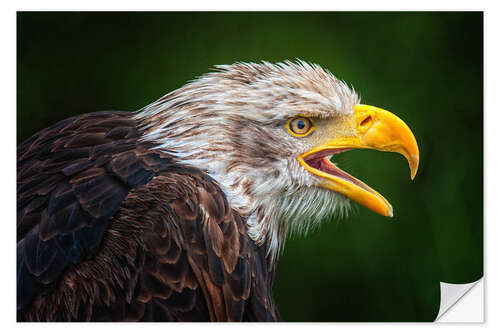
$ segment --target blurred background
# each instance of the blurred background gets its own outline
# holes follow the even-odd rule
[[[440,300],[439,281],[451,283],[470,283],[483,276],[483,13],[407,12],[256,12],[106,13],[78,12],[40,13],[18,12],[17,19],[17,138],[18,144],[39,130],[69,116],[101,110],[136,110],[209,70],[213,65],[245,61],[279,61],[298,58],[320,64],[357,89],[364,103],[384,108],[398,115],[409,125],[416,137],[420,148],[420,168],[414,181],[410,180],[407,161],[400,155],[370,151],[352,151],[339,155],[339,166],[373,187],[390,201],[394,209],[394,219],[385,218],[354,204],[349,218],[328,220],[317,230],[304,237],[289,239],[279,262],[275,292],[275,298],[285,321],[433,321],[438,312]]]

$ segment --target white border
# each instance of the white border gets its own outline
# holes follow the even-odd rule
[[[0,4],[0,19],[3,50],[0,63],[2,67],[2,125],[1,136],[3,159],[1,172],[2,178],[2,257],[1,291],[2,299],[0,314],[4,330],[16,329],[21,331],[36,330],[49,330],[53,332],[66,332],[69,324],[15,324],[15,272],[10,268],[15,267],[15,226],[13,222],[15,218],[15,158],[16,126],[15,122],[16,98],[15,44],[16,10],[23,10],[214,10],[366,10],[485,10],[485,176],[485,231],[486,325],[440,324],[281,324],[277,325],[255,324],[244,324],[226,325],[178,324],[174,327],[163,324],[72,324],[70,329],[77,331],[95,330],[100,331],[119,328],[123,332],[135,332],[139,329],[146,329],[150,332],[163,332],[170,329],[208,332],[225,330],[252,331],[264,329],[285,329],[289,331],[301,331],[310,326],[316,331],[330,332],[334,330],[356,332],[361,328],[368,329],[378,332],[420,332],[422,329],[459,332],[473,330],[480,328],[499,329],[499,316],[495,315],[499,310],[499,280],[498,259],[495,255],[499,252],[499,231],[500,217],[497,209],[498,201],[499,175],[497,171],[499,154],[498,126],[500,122],[497,101],[500,54],[498,42],[500,18],[495,1],[435,1],[430,0],[412,1],[356,1],[334,2],[330,5],[325,1],[285,1],[275,2],[258,0],[241,2],[229,1],[187,1],[173,2],[143,0],[139,1],[117,1],[91,0],[76,2],[57,0],[33,1],[5,1]]]
[[[80,1],[46,0],[42,1],[32,0],[23,0],[21,1],[4,1],[7,5],[1,4],[12,10],[56,10],[60,11],[69,10],[77,10],[100,11],[108,10],[117,11],[147,11],[152,10],[156,11],[163,10],[179,11],[188,10],[215,11],[231,11],[235,10],[244,11],[347,11],[355,10],[360,11],[416,11],[439,10],[480,11],[487,7],[488,1],[473,1],[457,0],[451,1],[421,0],[417,2],[409,1],[379,0],[375,2],[367,0],[339,1],[310,0],[306,1],[283,0],[277,1],[262,0],[242,1],[219,0],[205,1],[194,1],[190,0],[180,1],[144,0],[139,1],[131,0],[96,0]]]

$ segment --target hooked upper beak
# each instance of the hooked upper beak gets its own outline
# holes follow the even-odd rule
[[[298,157],[299,163],[307,170],[322,179],[320,186],[342,194],[377,213],[386,216],[393,216],[392,206],[384,197],[364,183],[345,172],[330,162],[328,156],[355,148],[370,149],[400,153],[408,160],[411,179],[415,178],[419,162],[419,152],[416,140],[410,129],[400,118],[385,110],[372,106],[359,104],[355,106],[353,118],[347,125],[357,134],[337,137],[325,144],[315,147],[308,152]]]

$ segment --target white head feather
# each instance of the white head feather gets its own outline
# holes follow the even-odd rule
[[[204,170],[221,184],[231,206],[247,219],[248,234],[259,245],[265,244],[273,258],[277,255],[287,235],[292,232],[304,232],[335,212],[345,214],[349,201],[344,196],[316,186],[318,179],[301,167],[296,157],[311,149],[314,138],[306,140],[292,136],[284,128],[289,119],[298,115],[305,115],[322,119],[330,119],[351,114],[359,99],[355,92],[320,66],[299,61],[295,63],[287,61],[283,63],[240,63],[218,66],[216,71],[205,75],[168,94],[142,109],[135,117],[142,122],[146,134],[143,139],[156,142],[157,147],[177,156],[181,162]]]

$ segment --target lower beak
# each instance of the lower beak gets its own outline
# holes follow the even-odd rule
[[[391,205],[384,197],[364,183],[343,171],[330,162],[327,156],[354,148],[371,149],[401,153],[408,160],[411,179],[415,177],[419,162],[419,152],[417,143],[413,134],[409,128],[400,118],[385,110],[370,105],[356,105],[353,116],[354,121],[347,126],[353,127],[355,135],[335,138],[326,144],[318,146],[306,153],[298,157],[299,163],[308,171],[321,178],[320,186],[344,195],[373,211],[382,215],[392,217],[393,213]]]

